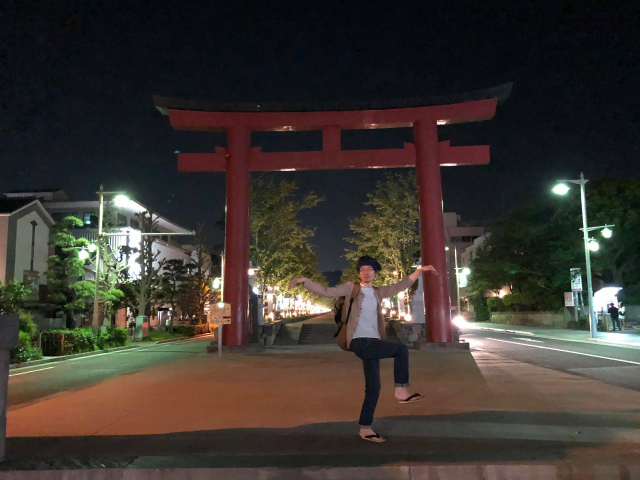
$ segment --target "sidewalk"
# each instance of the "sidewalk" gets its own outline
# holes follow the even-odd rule
[[[608,332],[596,332],[596,338],[590,338],[590,331],[585,331],[536,327],[499,324],[484,322],[478,323],[468,322],[462,331],[475,329],[511,332],[526,335],[533,335],[550,338],[570,341],[589,342],[597,342],[628,346],[636,347],[640,347],[640,329],[627,329],[622,331]]]
[[[373,427],[388,440],[382,444],[365,443],[357,435],[357,419],[363,395],[362,364],[356,357],[331,345],[293,346],[266,348],[263,353],[216,355],[193,355],[167,365],[109,380],[82,390],[55,395],[8,413],[7,463],[0,470],[2,480],[142,478],[310,479],[472,479],[640,478],[640,392],[507,359],[484,352],[440,352],[410,351],[412,388],[428,396],[425,402],[400,406],[393,398],[393,362],[382,360],[382,391]]]

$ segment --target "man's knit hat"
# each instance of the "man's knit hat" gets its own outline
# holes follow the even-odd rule
[[[373,258],[374,257],[366,256],[367,255],[360,257],[357,262],[357,271],[360,271],[361,267],[366,266],[371,266],[377,274],[381,269],[381,266],[378,261]]]

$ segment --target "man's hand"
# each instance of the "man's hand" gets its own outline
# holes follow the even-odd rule
[[[417,273],[428,272],[430,271],[431,272],[436,275],[439,275],[436,269],[431,265],[426,265],[424,266],[418,267],[416,270]]]
[[[288,286],[288,289],[292,289],[299,284],[304,282],[307,279],[303,277],[298,277],[300,278],[294,278],[290,283]]]

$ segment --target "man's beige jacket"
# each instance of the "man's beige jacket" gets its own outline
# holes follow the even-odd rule
[[[345,322],[349,307],[349,302],[353,287],[353,282],[349,282],[333,287],[324,287],[306,278],[303,284],[311,293],[321,297],[336,297],[345,296],[345,301],[342,311],[342,321]],[[381,309],[381,304],[383,299],[393,296],[400,292],[410,287],[413,283],[408,275],[399,282],[393,285],[383,286],[374,288],[374,292],[377,300],[378,326],[379,335],[382,339],[386,337],[384,319]],[[354,300],[347,326],[347,345],[350,345],[352,339],[358,324],[364,294],[361,290]]]

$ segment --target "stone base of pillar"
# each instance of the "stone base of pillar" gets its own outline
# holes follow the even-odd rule
[[[413,343],[413,347],[415,350],[428,351],[439,351],[443,352],[464,351],[470,351],[470,345],[465,342],[432,342],[418,341]]]

